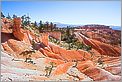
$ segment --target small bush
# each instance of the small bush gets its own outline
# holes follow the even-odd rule
[[[46,72],[45,76],[49,77],[52,71],[53,67],[55,67],[55,63],[53,62],[48,63],[50,64],[50,66],[46,66],[45,68],[45,72]]]

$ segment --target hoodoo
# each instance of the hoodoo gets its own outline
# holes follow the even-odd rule
[[[112,46],[111,44],[107,44],[106,42],[101,42],[90,37],[91,33],[87,33],[86,29],[84,33],[83,30],[77,31],[68,28],[59,29],[51,27],[52,31],[49,31],[51,30],[46,28],[51,25],[46,24],[42,24],[43,29],[33,24],[29,24],[22,27],[22,19],[18,17],[12,19],[2,18],[1,40],[2,44],[1,45],[2,49],[1,54],[1,81],[105,81],[103,80],[112,81],[120,81],[121,79],[121,72],[120,51],[120,47],[116,46]],[[119,32],[117,32],[118,34],[119,36]],[[85,35],[85,34],[85,33],[89,35]]]

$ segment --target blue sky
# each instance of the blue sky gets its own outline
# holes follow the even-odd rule
[[[23,2],[17,1],[11,2],[13,1],[3,1],[2,4],[2,11],[7,17],[7,13],[8,13],[12,16],[14,14],[18,15],[16,16],[21,16],[25,14],[29,13],[30,17],[31,17],[31,21],[35,21],[39,22],[41,20],[45,22],[47,21],[52,22],[58,22],[68,24],[83,24],[81,25],[90,24],[97,24],[112,25],[121,26],[121,2],[119,1],[33,1],[29,2],[25,1]]]

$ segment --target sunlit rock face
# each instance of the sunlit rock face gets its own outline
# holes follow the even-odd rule
[[[79,71],[80,71],[85,74],[91,78],[95,81],[104,80],[114,81],[117,80],[121,80],[121,76],[117,75],[113,75],[109,72],[105,70],[94,65],[93,62],[89,61],[85,61],[85,62],[78,63],[77,67]]]
[[[67,69],[68,70],[71,65],[72,67],[72,62],[67,62],[69,63],[60,64],[53,73],[54,75],[58,75],[67,73]]]
[[[119,57],[120,52],[120,48],[118,47],[112,47],[107,44],[103,43],[102,43],[97,40],[86,38],[86,37],[79,34],[78,35],[79,40],[83,40],[85,44],[90,45],[94,48],[90,51],[93,51],[95,55],[92,58],[92,54],[90,52],[80,49],[82,50],[67,50],[53,43],[49,42],[48,43],[48,38],[50,35],[49,33],[40,33],[40,36],[36,36],[32,31],[26,30],[21,27],[21,20],[20,18],[16,18],[12,20],[9,20],[5,18],[3,19],[2,20],[2,24],[1,43],[1,49],[2,47],[1,54],[1,81],[100,81],[104,80],[109,81],[116,81],[121,80],[121,60]],[[55,33],[53,31],[51,35],[55,37],[55,38],[60,39],[60,33]],[[101,56],[102,55],[103,55],[102,59],[103,61],[102,62],[98,62],[98,60]],[[31,40],[35,40],[35,44],[33,45]],[[100,64],[99,63],[103,63],[103,66]],[[29,52],[33,51],[33,53]]]
[[[76,61],[74,60],[79,61],[81,61],[85,59],[86,60],[90,59],[91,54],[88,53],[88,52],[81,50],[76,50],[78,51],[74,50],[67,50],[58,46],[53,44],[54,43],[49,43],[49,45],[51,49],[53,52],[54,53],[59,54],[64,60],[69,61]]]
[[[9,39],[6,43],[2,43],[2,45],[5,51],[7,51],[7,52],[12,54],[16,54],[16,56],[20,56],[17,54],[19,54],[24,51],[27,50],[31,49],[29,45],[23,42],[12,39]]]
[[[10,20],[6,18],[2,18],[1,21],[1,25],[2,29],[1,27],[1,32],[7,33],[11,33],[12,32],[11,27],[13,26],[13,22]]]
[[[22,41],[23,41],[24,37],[24,35],[21,30],[21,18],[14,18],[13,22],[14,20],[13,29],[13,33],[15,37]]]
[[[60,41],[61,41],[61,32],[47,32],[49,35],[50,36]]]
[[[48,35],[49,37],[48,33],[42,33],[41,35],[41,39],[42,43],[46,46],[48,46]]]
[[[78,39],[82,41],[87,45],[93,46],[91,47],[93,48],[99,52],[99,53],[103,55],[113,56],[117,57],[115,56],[120,56],[121,55],[120,52],[120,48],[118,47],[114,47],[108,44],[104,43],[101,42],[96,40],[90,39],[79,33],[77,33],[75,34],[81,38]]]

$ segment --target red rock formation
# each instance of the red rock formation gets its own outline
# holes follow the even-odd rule
[[[91,60],[91,54],[86,51],[82,50],[78,50],[79,53],[83,55],[83,59],[86,60]]]
[[[55,63],[56,67],[57,66],[61,64],[65,63],[63,60],[51,58],[46,57],[45,59],[45,63],[49,63],[48,64],[51,62]]]
[[[83,60],[83,54],[85,53],[82,54],[75,50],[67,50],[55,45],[51,43],[49,45],[51,49],[53,52],[54,53],[59,54],[64,60],[69,61],[79,60]],[[87,53],[86,54],[87,56]]]
[[[84,72],[87,68],[92,67],[96,66],[95,65],[92,61],[88,60],[87,61],[79,62],[78,63],[77,68],[82,72]]]
[[[13,54],[15,52],[11,49],[12,48],[8,46],[7,41],[6,43],[2,43],[2,44],[4,51],[8,52],[9,53]]]
[[[31,50],[30,45],[23,43],[25,42],[18,41],[11,39],[9,39],[6,43],[2,43],[3,49],[9,53],[11,54],[9,55],[13,55],[11,56],[19,58],[24,58],[25,60],[26,56],[22,55],[18,55],[24,51],[29,50],[27,51]],[[32,54],[31,57],[32,58],[46,57],[39,51],[34,51],[36,52]],[[26,55],[27,55],[27,54],[26,53]]]
[[[24,35],[21,30],[21,18],[15,18],[13,19],[14,23],[13,28],[13,33],[15,37],[22,41],[23,41],[24,37]]]
[[[33,36],[32,38],[32,35],[35,35],[28,30],[25,30],[21,28],[21,18],[14,18],[13,21],[14,19],[13,30],[13,35],[18,39],[21,41],[23,41],[29,44],[31,44],[31,40],[35,37]]]
[[[69,63],[60,64],[53,73],[54,75],[58,75],[66,73],[70,66],[72,66],[73,63],[71,62],[67,62]]]
[[[94,29],[92,30],[97,29],[112,29],[108,26],[102,25],[98,25],[92,24],[90,25],[86,25],[79,27],[82,29]]]
[[[15,38],[21,41],[25,41],[23,42],[27,43],[31,45],[31,42],[33,39],[37,42],[41,41],[39,42],[41,42],[46,46],[48,46],[48,33],[42,33],[40,37],[39,38],[33,33],[28,30],[25,30],[21,28],[21,18],[14,18],[13,21],[13,27],[11,24],[11,26],[13,29],[13,34]],[[12,22],[7,20],[9,19],[4,19],[3,17],[2,21],[3,25],[2,23],[3,30],[1,31],[5,33],[10,33],[9,30],[10,24],[6,26],[6,24],[7,24]],[[11,39],[10,36],[9,38]]]
[[[17,53],[15,54],[19,54],[24,51],[28,49],[29,49],[29,45],[26,44],[20,41],[12,40],[14,39],[9,39],[7,42],[10,48],[15,52]]]
[[[62,59],[62,57],[58,54],[53,53],[46,51],[48,50],[40,49],[40,53],[41,51],[45,56],[57,59]]]
[[[120,56],[120,52],[116,50],[113,46],[103,43],[99,42],[100,41],[90,39],[79,33],[80,34],[77,33],[75,34],[79,36],[79,40],[83,40],[83,42],[87,45],[92,46],[92,48],[93,48],[99,52],[99,53],[103,55],[114,56]]]
[[[105,80],[114,81],[121,80],[121,76],[115,75],[113,75],[109,72],[105,70],[95,66],[91,61],[83,61],[85,62],[78,63],[77,67],[79,71],[80,71],[85,74],[91,78],[95,81]]]
[[[46,46],[48,46],[48,33],[41,33],[41,42]]]
[[[60,59],[66,61],[76,61],[89,60],[91,59],[91,54],[85,51],[81,50],[75,51],[77,50],[66,50],[62,48],[60,48],[60,47],[55,45],[51,43],[49,43],[49,48],[50,46],[51,50],[45,49],[47,48],[43,49],[41,47],[40,52],[43,53],[45,56],[57,59]]]
[[[2,26],[0,27],[2,27],[1,32],[8,33],[12,33],[12,28],[11,30],[12,24],[13,26],[12,20],[10,20],[6,18],[2,18],[1,21]]]
[[[56,45],[52,43],[48,43],[48,33],[44,33],[39,37],[37,36],[32,32],[28,30],[25,30],[21,28],[21,19],[19,18],[15,18],[14,21],[13,34],[8,31],[3,30],[2,35],[2,46],[4,50],[5,51],[10,54],[3,54],[2,52],[2,64],[1,62],[2,67],[1,72],[2,72],[1,77],[2,75],[2,81],[9,80],[16,81],[23,80],[23,78],[27,81],[34,80],[32,81],[45,80],[55,80],[57,79],[58,81],[63,79],[68,81],[76,79],[81,81],[85,78],[83,74],[87,75],[87,77],[89,77],[95,81],[106,80],[120,80],[121,76],[120,75],[121,69],[120,65],[118,66],[116,66],[113,64],[120,64],[120,58],[118,57],[103,57],[104,64],[111,65],[103,69],[99,67],[98,68],[96,62],[92,61],[91,59],[91,55],[89,52],[82,50],[67,50]],[[117,47],[114,48],[108,45],[102,43],[98,41],[86,38],[81,35],[79,35],[80,40],[83,39],[84,43],[89,44],[87,45],[92,45],[93,47],[92,51],[98,54],[100,53],[101,54],[105,55],[111,52],[113,54],[117,55],[119,51],[121,50]],[[30,51],[32,47],[31,42],[33,38],[36,41],[34,42],[39,42],[36,47],[39,48],[34,52],[36,53],[31,54],[31,58],[33,63],[24,62],[26,57],[28,57],[28,54],[22,55],[19,54],[27,50]],[[49,78],[45,77],[45,67],[50,65],[50,62],[56,63],[55,64],[56,67],[54,67]],[[98,60],[97,59],[99,55],[98,55],[93,58],[94,59]],[[10,29],[8,28],[10,27],[9,24],[7,28],[6,25],[4,28]],[[55,33],[54,32],[55,39],[56,38],[60,38],[58,37],[60,36],[56,37]],[[19,80],[18,79],[16,80],[15,78],[19,78]],[[4,32],[8,33],[6,34],[4,34]],[[110,66],[112,65],[114,65],[114,66]],[[103,49],[106,48],[108,49]],[[115,74],[117,75],[112,75]]]
[[[61,32],[47,32],[49,35],[50,36],[60,41],[61,41]]]
[[[117,75],[121,74],[121,67],[119,66],[115,67],[117,66],[111,66],[107,67],[104,69],[115,75]]]

